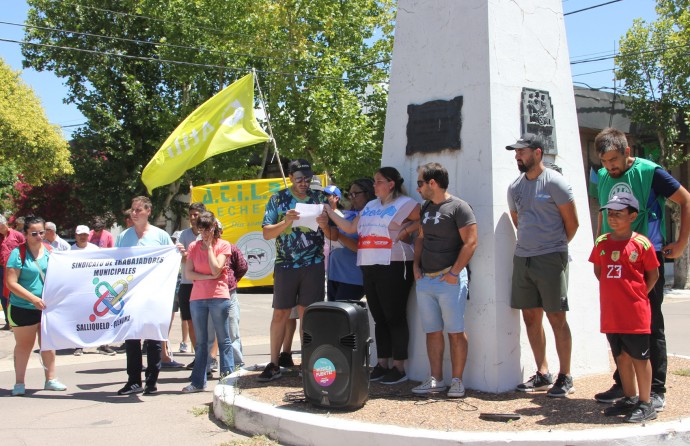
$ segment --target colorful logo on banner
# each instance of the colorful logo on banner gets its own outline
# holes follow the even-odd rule
[[[335,366],[332,361],[326,358],[320,358],[314,363],[313,370],[313,375],[315,382],[319,385],[323,387],[327,387],[332,385],[336,378],[336,371]]]
[[[111,312],[117,316],[121,315],[124,309],[125,302],[124,297],[128,289],[128,281],[132,280],[133,276],[129,275],[126,281],[121,279],[116,281],[112,284],[105,281],[101,281],[97,278],[92,279],[95,286],[95,293],[98,299],[93,306],[94,314],[89,316],[89,321],[94,322],[97,316],[101,317]]]

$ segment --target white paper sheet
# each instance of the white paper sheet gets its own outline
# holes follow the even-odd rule
[[[318,231],[318,224],[315,219],[322,214],[323,210],[323,204],[311,204],[297,203],[295,209],[296,211],[300,213],[299,219],[294,222],[293,225],[294,226],[306,227],[314,231]]]

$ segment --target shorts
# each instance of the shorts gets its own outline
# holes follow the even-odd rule
[[[178,303],[181,319],[187,321],[191,320],[190,300],[193,284],[189,284],[181,283],[177,294],[178,298]]]
[[[631,358],[638,360],[646,360],[650,359],[650,334],[629,334],[607,333],[606,336],[611,348],[612,353],[614,357],[618,357],[624,350]]]
[[[290,309],[298,305],[306,307],[316,302],[323,301],[325,296],[325,263],[319,263],[297,268],[284,268],[276,265],[274,269],[274,284],[273,309]]]
[[[19,327],[32,326],[40,323],[41,321],[42,311],[35,309],[28,309],[9,304],[8,310],[8,319],[11,327]]]
[[[432,278],[425,276],[416,281],[417,305],[424,333],[431,333],[445,330],[449,333],[460,333],[465,331],[464,324],[464,316],[467,299],[468,289],[467,270],[463,269],[460,273],[457,284],[450,284],[440,280],[442,275]]]
[[[557,252],[537,256],[527,257],[514,256],[513,263],[511,307],[515,309],[523,309],[542,308],[547,312],[569,311],[567,296],[568,286],[568,252]]]

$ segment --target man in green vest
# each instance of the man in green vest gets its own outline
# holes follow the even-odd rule
[[[657,411],[663,411],[665,404],[667,357],[663,315],[661,309],[663,301],[664,275],[664,258],[676,258],[681,256],[686,247],[690,233],[690,193],[662,167],[646,159],[631,157],[631,151],[624,133],[614,128],[606,128],[595,137],[595,146],[603,167],[598,171],[597,198],[602,207],[613,196],[622,192],[631,193],[639,201],[640,211],[632,226],[633,231],[643,234],[653,242],[660,266],[659,278],[654,288],[649,294],[652,316],[650,343],[650,355],[652,370],[652,388],[651,401]],[[681,206],[681,217],[678,241],[668,243],[665,228],[665,204],[667,198]],[[614,385],[607,391],[596,394],[595,399],[600,402],[610,403],[624,396],[617,369],[614,375]],[[611,231],[604,210],[598,214],[597,236]]]

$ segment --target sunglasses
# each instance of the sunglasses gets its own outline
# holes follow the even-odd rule
[[[34,231],[30,232],[30,235],[34,237],[39,236],[44,236],[45,232],[45,230],[41,230],[43,231]]]
[[[303,182],[311,183],[312,179],[312,177],[307,177],[304,176],[300,177],[293,177],[293,182],[296,183],[305,183]]]
[[[423,185],[424,184],[428,182],[421,180],[417,180],[417,185],[418,187],[422,187]]]
[[[360,195],[365,193],[365,191],[359,191],[357,192],[350,192],[346,194],[346,197],[352,199],[353,199]]]

